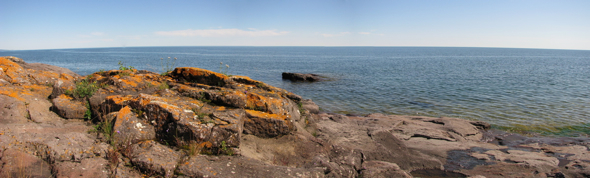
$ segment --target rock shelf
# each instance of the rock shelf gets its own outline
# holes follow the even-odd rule
[[[295,94],[243,76],[229,76],[203,69],[188,67],[179,67],[165,75],[136,69],[101,71],[87,76],[80,76],[67,69],[43,64],[30,64],[16,57],[0,57],[0,177],[140,177],[144,176],[167,177],[430,177],[590,177],[590,138],[565,138],[529,137],[490,129],[490,125],[483,122],[444,117],[440,118],[375,114],[364,116],[350,116],[320,112],[316,104]]]

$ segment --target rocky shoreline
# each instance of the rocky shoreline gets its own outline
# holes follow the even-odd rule
[[[350,116],[320,112],[316,104],[295,94],[243,76],[228,76],[199,68],[179,67],[165,75],[123,66],[118,70],[103,71],[82,77],[67,69],[43,64],[30,64],[16,57],[0,57],[0,177],[243,177],[590,177],[590,138],[570,138],[529,137],[489,129],[488,123],[454,118],[440,118],[375,114],[364,116]]]

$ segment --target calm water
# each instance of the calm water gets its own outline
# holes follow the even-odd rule
[[[177,57],[176,66],[187,66],[203,68],[219,72],[220,62],[230,65],[228,74],[237,75],[244,75],[290,91],[315,101],[323,110],[332,112],[362,114],[375,113],[456,117],[489,122],[498,128],[530,131],[553,135],[566,135],[570,136],[590,134],[590,51],[531,49],[470,48],[389,47],[140,47],[134,48],[71,49],[18,51],[0,51],[0,56],[12,55],[22,58],[28,62],[39,62],[68,68],[80,74],[85,75],[104,69],[116,69],[118,61],[123,61],[128,66],[160,72],[162,68],[161,58]],[[281,72],[293,72],[314,73],[330,77],[329,81],[314,83],[294,83],[281,80]]]

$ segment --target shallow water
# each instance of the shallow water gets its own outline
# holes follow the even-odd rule
[[[0,52],[0,56],[12,55],[22,58],[28,62],[38,62],[65,67],[83,75],[103,69],[108,70],[118,68],[117,62],[122,61],[128,66],[160,72],[165,68],[168,57],[177,58],[175,66],[187,66],[203,68],[218,72],[222,70],[232,75],[244,75],[287,90],[314,100],[324,111],[344,113],[366,114],[376,112],[390,114],[418,115],[455,117],[489,122],[498,128],[509,130],[531,131],[544,134],[576,136],[590,133],[590,51],[533,49],[399,47],[139,47],[129,48],[68,49],[52,50],[10,51]],[[315,73],[328,77],[328,81],[313,83],[297,83],[281,80],[281,72]]]

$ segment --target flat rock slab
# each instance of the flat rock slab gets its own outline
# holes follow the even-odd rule
[[[181,162],[177,171],[182,175],[190,177],[241,177],[239,178],[248,177],[258,178],[267,177],[271,178],[278,177],[324,177],[324,169],[320,168],[295,168],[283,166],[276,166],[268,165],[257,160],[239,156],[213,156],[200,155],[196,156],[193,156],[185,162]]]

